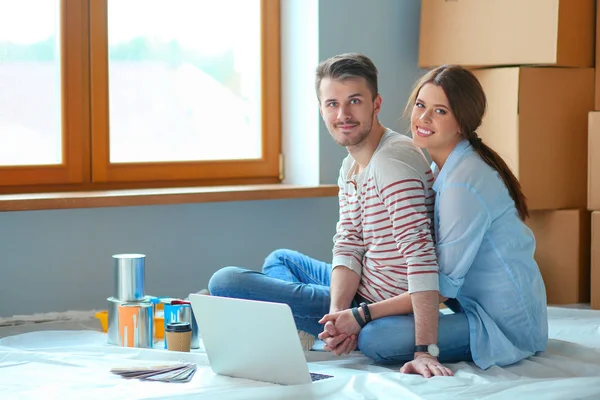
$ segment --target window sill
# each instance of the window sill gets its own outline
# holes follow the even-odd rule
[[[0,211],[16,211],[62,209],[135,206],[160,205],[191,203],[261,200],[291,199],[298,198],[329,197],[338,196],[338,185],[301,186],[297,185],[265,184],[263,185],[250,185],[207,187],[172,188],[150,189],[114,190],[87,192],[71,192],[28,194],[16,194],[0,195]]]

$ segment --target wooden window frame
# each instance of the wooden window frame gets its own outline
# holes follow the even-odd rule
[[[89,80],[86,72],[89,68],[89,48],[87,39],[88,25],[88,12],[87,1],[74,1],[62,0],[60,4],[60,69],[61,83],[60,87],[62,127],[62,145],[63,163],[54,165],[14,166],[0,166],[0,187],[6,186],[6,192],[31,191],[27,190],[27,186],[36,185],[43,187],[54,184],[79,184],[89,180],[90,174],[89,135]]]
[[[261,96],[262,158],[255,160],[202,161],[194,162],[126,163],[109,164],[108,99],[108,69],[107,0],[61,0],[61,52],[63,139],[64,164],[48,166],[10,166],[0,167],[0,193],[31,193],[125,189],[228,185],[269,184],[281,182],[281,117],[280,91],[280,0],[261,0]],[[223,123],[225,133],[228,126]]]

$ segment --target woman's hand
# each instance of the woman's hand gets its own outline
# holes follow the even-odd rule
[[[448,368],[442,365],[438,360],[438,359],[427,354],[417,355],[414,360],[406,363],[404,365],[400,370],[401,373],[412,374],[419,374],[426,378],[429,378],[433,376],[453,376],[453,372]]]

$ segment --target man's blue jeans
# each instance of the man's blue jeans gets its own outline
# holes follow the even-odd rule
[[[311,258],[292,250],[281,249],[273,252],[266,259],[261,272],[234,267],[226,267],[216,272],[209,281],[209,290],[212,295],[263,301],[286,303],[290,306],[298,329],[316,336],[323,331],[323,326],[317,322],[329,312],[331,265]],[[414,315],[400,315],[381,318],[370,322],[361,330],[358,340],[358,347],[362,353],[379,363],[395,364],[413,360],[415,339]],[[469,330],[467,318],[464,312],[446,315],[440,314],[438,342],[440,362],[470,361],[472,359],[469,347]],[[353,306],[357,305],[355,299]]]

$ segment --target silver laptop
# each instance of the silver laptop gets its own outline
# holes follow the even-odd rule
[[[214,296],[191,294],[189,298],[212,370],[216,374],[286,385],[303,384],[331,377],[330,375],[310,373],[293,318],[290,307],[286,304],[237,299]]]

